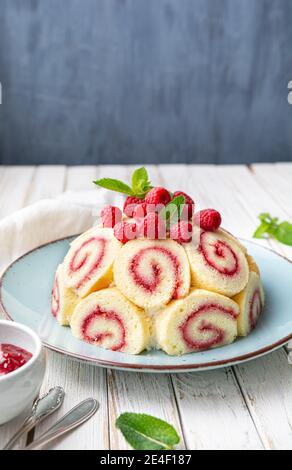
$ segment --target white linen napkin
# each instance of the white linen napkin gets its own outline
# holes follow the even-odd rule
[[[109,204],[121,205],[123,197],[102,189],[88,191],[66,192],[54,199],[44,199],[39,201],[13,213],[0,221],[0,273],[13,261],[27,252],[36,248],[46,243],[65,237],[81,233],[97,223],[99,211],[104,205]]]

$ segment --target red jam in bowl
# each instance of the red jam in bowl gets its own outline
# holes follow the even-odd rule
[[[0,344],[0,376],[5,375],[12,372],[21,367],[25,364],[31,359],[32,355],[31,353],[21,348],[11,344]]]

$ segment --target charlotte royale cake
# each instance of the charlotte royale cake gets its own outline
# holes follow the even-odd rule
[[[51,304],[52,314],[61,325],[71,327],[72,334],[77,338],[103,348],[130,354],[138,354],[145,350],[153,348],[160,349],[170,355],[180,355],[230,344],[239,336],[246,336],[254,329],[262,313],[264,304],[264,293],[258,266],[238,239],[221,227],[221,215],[215,209],[206,209],[196,213],[194,200],[183,191],[169,192],[166,188],[150,186],[146,169],[140,168],[134,172],[131,187],[119,181],[108,178],[96,181],[96,185],[128,194],[122,209],[109,205],[102,209],[99,224],[82,234],[73,241],[63,262],[57,268],[52,294]]]

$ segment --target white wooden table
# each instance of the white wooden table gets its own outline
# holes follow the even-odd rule
[[[47,372],[43,386],[43,392],[58,384],[66,389],[66,399],[59,416],[85,397],[92,396],[98,399],[102,406],[94,418],[73,433],[54,444],[52,449],[128,449],[127,444],[115,426],[115,421],[121,412],[130,411],[149,413],[166,420],[174,425],[181,436],[180,449],[292,449],[292,365],[288,364],[287,351],[283,348],[264,357],[242,365],[208,372],[159,375],[121,372],[94,367],[75,362],[49,351]],[[147,166],[154,184],[163,184],[174,190],[181,189],[190,193],[201,207],[215,207],[222,212],[225,228],[244,238],[250,238],[257,224],[257,215],[263,210],[281,218],[292,220],[292,163],[278,163],[247,166],[181,165]],[[90,189],[92,180],[101,175],[128,179],[133,166],[87,167],[41,166],[37,167],[0,167],[0,217],[4,217],[13,211],[45,197],[53,197],[68,189],[75,190]],[[18,420],[0,428],[0,448],[16,429],[19,424]],[[292,259],[292,249],[271,241],[263,243]],[[34,431],[36,437],[56,419],[55,415]]]

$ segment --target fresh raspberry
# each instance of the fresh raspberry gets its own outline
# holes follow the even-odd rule
[[[176,224],[172,225],[170,229],[170,238],[180,243],[187,243],[191,241],[192,239],[192,231],[193,227],[191,223],[187,221],[183,220],[181,220]]]
[[[146,215],[148,211],[147,209],[148,205],[144,202],[141,203],[136,205],[133,211],[133,217],[136,219],[144,218]]]
[[[164,188],[162,187],[155,187],[149,191],[146,195],[145,197],[145,201],[147,204],[154,205],[158,205],[160,204],[165,205],[169,203],[171,199],[170,193]]]
[[[133,212],[137,204],[140,204],[144,202],[144,200],[132,196],[128,196],[125,201],[123,208],[123,212],[129,217],[133,217]]]
[[[117,239],[123,244],[127,242],[136,238],[137,234],[137,226],[135,222],[131,223],[124,220],[116,224],[114,228],[114,234]]]
[[[205,209],[195,214],[194,219],[194,224],[199,225],[203,230],[208,231],[213,231],[217,230],[220,226],[222,221],[221,216],[219,212],[213,209]]]
[[[151,212],[152,213],[148,213],[142,221],[140,227],[138,227],[138,230],[143,237],[150,239],[165,239],[166,237],[166,226],[165,222],[161,219],[157,213]]]
[[[184,196],[185,200],[184,207],[182,212],[180,218],[184,220],[189,219],[187,220],[191,219],[194,211],[195,204],[193,199],[187,194],[182,191],[177,191],[173,193],[173,198],[180,196]]]
[[[109,205],[103,208],[100,214],[100,216],[102,221],[103,227],[113,228],[116,224],[122,220],[122,214],[121,210],[117,207]]]

